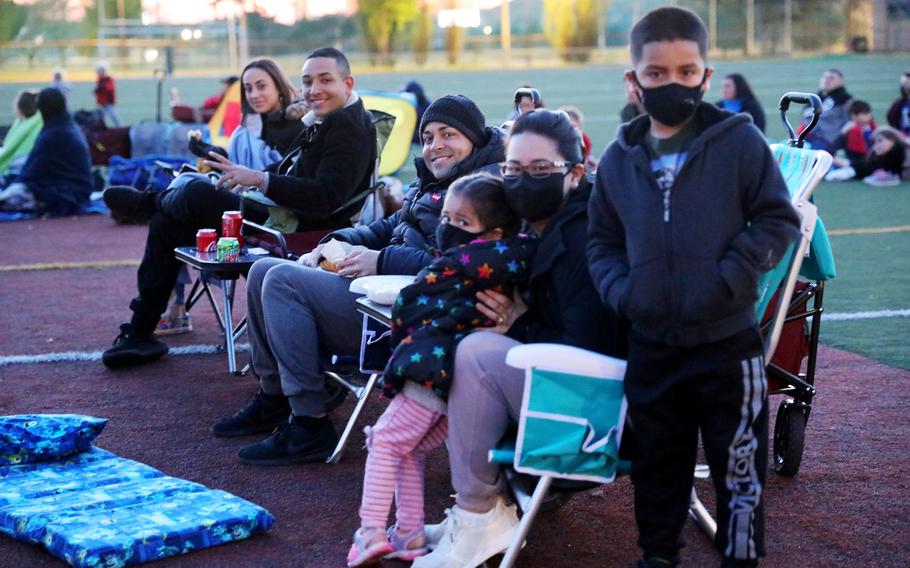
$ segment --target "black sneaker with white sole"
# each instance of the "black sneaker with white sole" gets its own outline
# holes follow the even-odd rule
[[[102,355],[102,363],[109,368],[120,368],[138,365],[156,360],[166,354],[169,349],[167,345],[156,338],[151,334],[136,334],[130,324],[121,324],[120,333],[109,348]]]

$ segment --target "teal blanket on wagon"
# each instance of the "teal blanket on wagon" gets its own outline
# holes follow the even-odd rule
[[[0,532],[19,540],[44,546],[51,554],[76,567],[115,567],[146,562],[242,539],[269,529],[275,520],[268,511],[239,497],[192,482],[167,476],[150,466],[121,457],[96,447],[90,447],[87,451],[71,454],[56,461],[0,466]]]

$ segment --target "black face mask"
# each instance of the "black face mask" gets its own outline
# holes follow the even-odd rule
[[[676,83],[672,83],[658,87],[644,89],[633,72],[633,77],[641,92],[639,98],[648,114],[660,123],[670,127],[680,125],[693,116],[704,95],[702,88],[707,78],[706,71],[701,83],[694,87],[689,87]]]
[[[450,223],[440,223],[437,227],[435,233],[437,246],[441,252],[460,245],[465,245],[479,238],[484,232],[473,233],[465,230]]]
[[[523,219],[530,222],[538,221],[549,217],[556,213],[564,200],[564,179],[567,174],[556,172],[542,178],[534,178],[524,171],[518,178],[503,178],[503,184],[506,194],[506,199],[512,209]]]

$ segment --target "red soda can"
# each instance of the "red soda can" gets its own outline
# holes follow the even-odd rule
[[[209,252],[213,253],[216,252],[218,236],[216,229],[201,229],[197,231],[196,238],[196,247],[198,251],[205,252]]]
[[[242,221],[243,219],[240,211],[224,211],[222,218],[222,237],[230,237],[237,238],[240,246],[243,247],[243,238],[241,234]]]

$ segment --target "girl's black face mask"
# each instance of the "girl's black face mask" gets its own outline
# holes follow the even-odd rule
[[[435,235],[437,246],[441,252],[460,245],[465,245],[479,238],[484,232],[473,233],[465,230],[450,223],[441,223],[436,227]]]
[[[631,74],[640,91],[639,98],[648,114],[663,125],[670,126],[677,126],[683,123],[693,116],[704,95],[702,88],[708,77],[707,69],[701,82],[696,87],[688,87],[678,83],[672,83],[658,87],[646,88],[642,86],[634,72]]]
[[[537,178],[530,176],[527,172],[523,172],[519,177],[502,179],[507,201],[512,209],[523,219],[529,222],[533,222],[548,218],[556,213],[562,204],[564,197],[564,178],[568,173],[555,172],[545,177]]]

